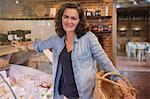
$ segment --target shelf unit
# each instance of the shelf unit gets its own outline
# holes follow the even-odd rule
[[[25,18],[0,18],[0,20],[54,20],[54,18],[46,17],[39,18],[37,17],[29,17]]]

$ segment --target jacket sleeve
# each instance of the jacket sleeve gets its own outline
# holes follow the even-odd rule
[[[42,41],[40,40],[35,40],[34,44],[33,45],[34,49],[38,52],[43,52],[43,50],[48,49],[52,49],[55,44],[54,45],[55,41],[56,37],[57,39],[57,35],[54,35],[52,36],[47,39]]]
[[[96,36],[95,36],[92,32],[90,36],[89,39],[90,37],[89,42],[90,48],[92,55],[94,59],[95,60],[96,60],[101,69],[102,69],[106,72],[115,72],[119,73],[119,72],[114,66],[112,62],[109,58],[99,42]],[[114,77],[111,79],[119,79],[115,77]]]

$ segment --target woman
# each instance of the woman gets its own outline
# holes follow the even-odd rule
[[[86,22],[86,18],[85,18],[83,9],[79,3],[72,2],[74,3],[66,3],[62,5],[61,6],[56,15],[55,20],[55,25],[56,35],[52,36],[46,40],[42,41],[36,41],[33,46],[39,52],[41,52],[46,49],[52,49],[53,57],[53,66],[54,64],[53,70],[54,78],[53,76],[54,88],[54,92],[53,99],[62,99],[65,97],[69,99],[92,99],[93,97],[93,92],[95,84],[96,69],[95,68],[94,61],[95,59],[98,63],[101,69],[105,70],[107,72],[111,71],[116,72],[118,72],[113,65],[99,43],[98,39],[97,38],[93,33],[89,31],[89,27]],[[115,76],[110,79],[117,80]],[[14,44],[15,47],[18,44]],[[118,82],[120,82],[121,83],[122,82],[118,80]],[[125,90],[127,89],[122,89]]]

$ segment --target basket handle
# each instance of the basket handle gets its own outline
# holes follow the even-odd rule
[[[108,82],[112,84],[117,85],[121,87],[124,87],[134,91],[136,91],[135,87],[134,89],[133,87],[129,81],[126,77],[118,73],[114,72],[110,72],[106,73],[103,75],[102,75],[103,71],[99,71],[101,72],[97,73],[97,78],[104,81]],[[124,79],[125,81],[126,79],[126,81],[128,85],[127,87],[127,85],[123,85],[116,82],[108,79],[104,77],[111,76],[109,75],[113,75],[118,76]],[[102,76],[100,76],[101,74]]]

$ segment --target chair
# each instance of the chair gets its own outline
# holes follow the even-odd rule
[[[146,44],[138,43],[137,46],[137,55],[138,61],[143,61],[145,59],[145,55],[144,51],[146,46],[144,45]]]
[[[128,42],[126,45],[126,52],[128,57],[131,58],[132,54],[135,59],[136,57],[136,44],[135,44],[132,42]]]

